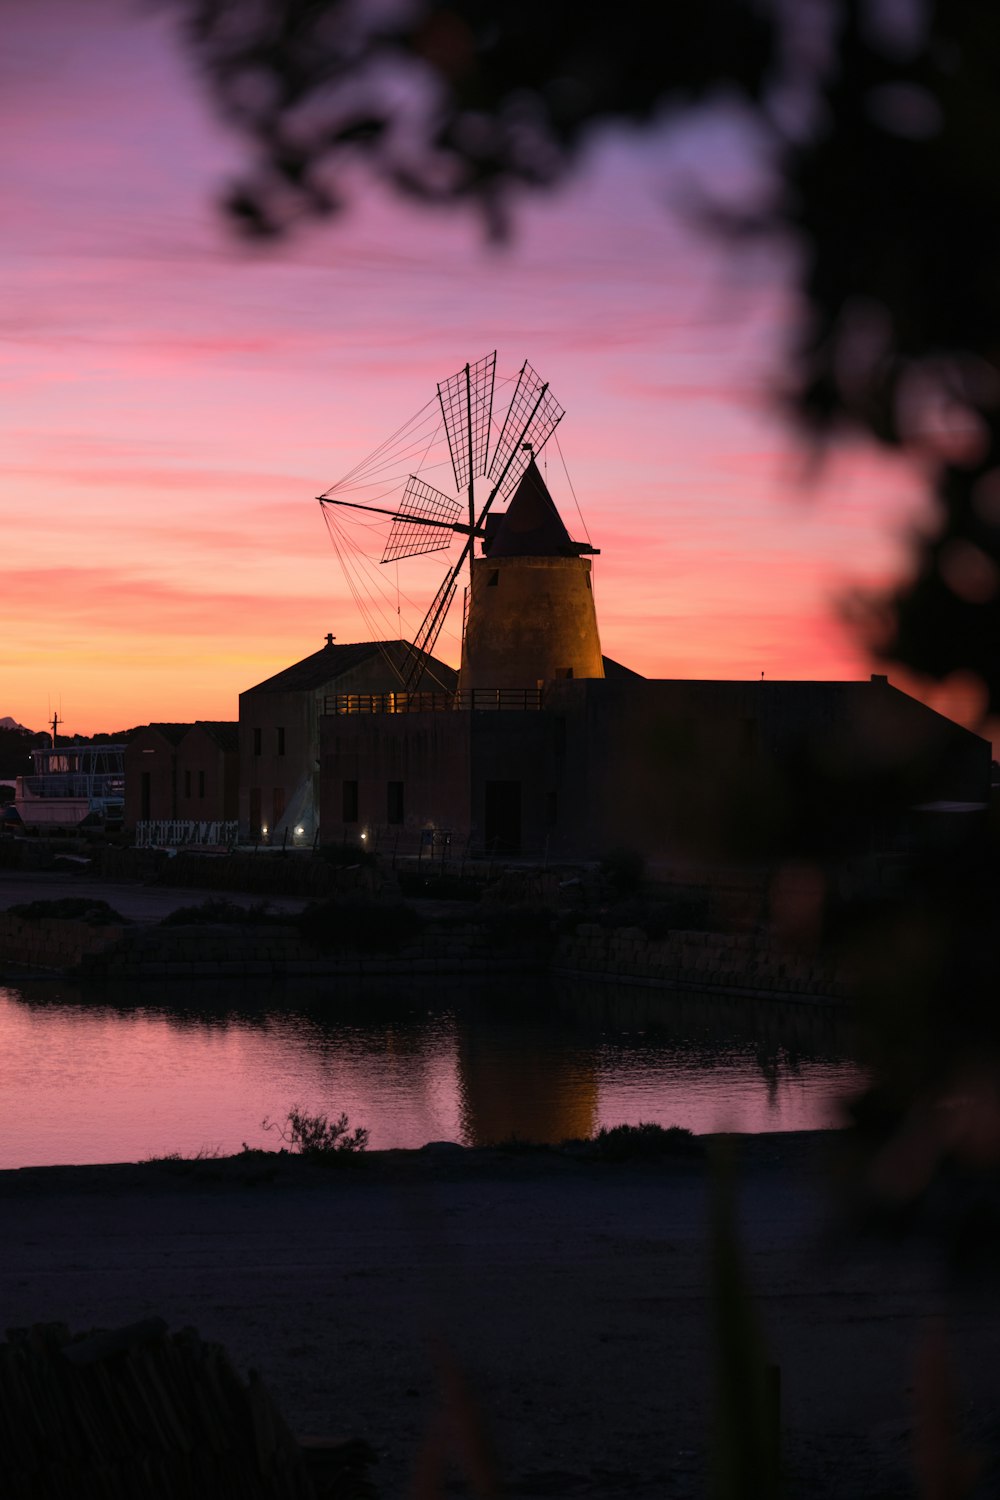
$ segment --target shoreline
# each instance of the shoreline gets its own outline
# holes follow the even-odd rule
[[[708,1233],[712,1195],[710,1153],[648,1162],[580,1160],[558,1152],[441,1149],[378,1153],[332,1169],[281,1157],[18,1169],[0,1172],[0,1197],[8,1206],[0,1249],[0,1297],[7,1327],[63,1321],[75,1334],[158,1317],[224,1345],[238,1371],[257,1370],[292,1430],[301,1435],[363,1437],[380,1455],[372,1480],[385,1499],[410,1493],[421,1451],[439,1434],[450,1457],[450,1493],[464,1494],[461,1446],[445,1394],[452,1371],[483,1417],[508,1494],[518,1500],[647,1500],[703,1496],[712,1438],[714,1296]],[[768,1352],[783,1374],[781,1423],[785,1494],[818,1500],[913,1491],[913,1369],[927,1317],[950,1306],[940,1260],[916,1239],[889,1246],[849,1235],[835,1196],[843,1132],[811,1132],[700,1139],[734,1147],[740,1251]],[[952,1301],[947,1331],[963,1394],[957,1416],[965,1446],[997,1450],[994,1392],[1000,1375],[1000,1310]]]
[[[593,1170],[610,1174],[619,1171],[666,1172],[691,1169],[706,1170],[715,1149],[729,1150],[739,1167],[799,1163],[813,1155],[836,1149],[833,1143],[847,1139],[849,1127],[835,1126],[824,1129],[762,1132],[719,1132],[690,1135],[691,1149],[683,1148],[654,1157],[602,1157],[582,1142],[566,1146],[516,1140],[484,1146],[468,1146],[452,1141],[431,1141],[420,1147],[337,1153],[334,1159],[311,1160],[287,1149],[254,1149],[229,1155],[197,1154],[97,1163],[52,1163],[0,1168],[0,1196],[13,1196],[19,1183],[38,1190],[143,1191],[162,1183],[241,1186],[247,1181],[293,1186],[332,1184],[341,1181],[403,1182],[421,1177],[431,1178],[535,1176]]]

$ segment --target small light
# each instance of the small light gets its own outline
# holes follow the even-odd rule
[[[295,829],[296,836],[301,836],[304,832],[304,828],[301,826],[297,826]]]
[[[262,833],[266,835],[268,832],[268,826],[266,825],[262,825]]]
[[[363,832],[362,832],[360,836],[362,840],[363,841],[367,839],[367,833]]]

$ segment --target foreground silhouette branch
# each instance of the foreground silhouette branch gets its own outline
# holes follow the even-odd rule
[[[359,165],[404,196],[423,204],[464,203],[481,214],[492,236],[509,233],[523,191],[553,187],[575,169],[599,128],[621,123],[650,128],[707,100],[739,101],[779,187],[737,219],[715,206],[710,177],[699,185],[702,218],[724,236],[790,235],[801,248],[796,270],[799,314],[787,365],[783,400],[795,424],[814,440],[852,429],[923,456],[937,503],[937,528],[915,542],[912,579],[870,611],[862,627],[872,650],[939,680],[959,667],[979,674],[991,709],[1000,703],[1000,462],[995,431],[1000,393],[1000,179],[994,170],[1000,144],[1000,11],[971,0],[879,7],[856,0],[831,0],[827,7],[771,6],[748,0],[718,0],[665,10],[629,0],[613,8],[570,0],[367,0],[165,0],[177,9],[184,38],[217,106],[247,142],[247,171],[225,197],[227,212],[247,235],[276,237],[346,206],[348,177]]]

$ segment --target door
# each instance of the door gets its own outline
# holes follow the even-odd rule
[[[521,783],[514,781],[486,781],[484,787],[484,841],[486,854],[515,855],[521,852]]]

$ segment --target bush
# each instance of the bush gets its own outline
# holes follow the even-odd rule
[[[422,918],[413,908],[402,903],[382,902],[366,898],[350,896],[311,904],[294,921],[304,939],[322,951],[348,951],[378,953],[396,953],[416,941],[424,928]]]
[[[266,925],[283,919],[276,917],[268,911],[266,903],[259,903],[246,907],[223,898],[212,898],[199,905],[177,908],[162,919],[160,925],[166,926],[215,925]]]
[[[673,930],[712,930],[711,902],[708,895],[694,892],[682,892],[670,895],[666,901],[652,901],[636,898],[616,902],[600,912],[598,919],[602,926],[611,929],[633,927],[641,929],[647,938],[654,941],[667,937]]]
[[[68,897],[60,899],[38,900],[9,908],[10,913],[28,922],[52,919],[77,920],[93,926],[126,925],[129,921],[103,900],[81,897]]]
[[[319,859],[335,868],[351,868],[359,866],[374,866],[376,862],[376,854],[359,844],[329,844],[320,846],[317,852]]]
[[[645,872],[645,862],[642,856],[635,851],[626,849],[615,849],[608,852],[600,861],[600,873],[607,885],[618,895],[632,895],[640,889]]]
[[[669,1156],[691,1156],[701,1154],[702,1147],[689,1129],[677,1126],[664,1127],[658,1124],[641,1122],[635,1125],[623,1124],[612,1127],[602,1127],[592,1139],[596,1156],[610,1160],[651,1159]]]
[[[292,1150],[307,1158],[326,1158],[341,1153],[361,1153],[368,1147],[369,1129],[359,1126],[351,1132],[347,1113],[342,1113],[337,1120],[331,1121],[326,1114],[309,1115],[295,1105],[289,1112],[283,1125],[264,1119],[262,1129],[277,1132],[280,1137]]]
[[[523,905],[497,907],[483,906],[480,918],[494,949],[543,951],[553,944],[556,934],[556,918],[554,912],[546,908]]]

